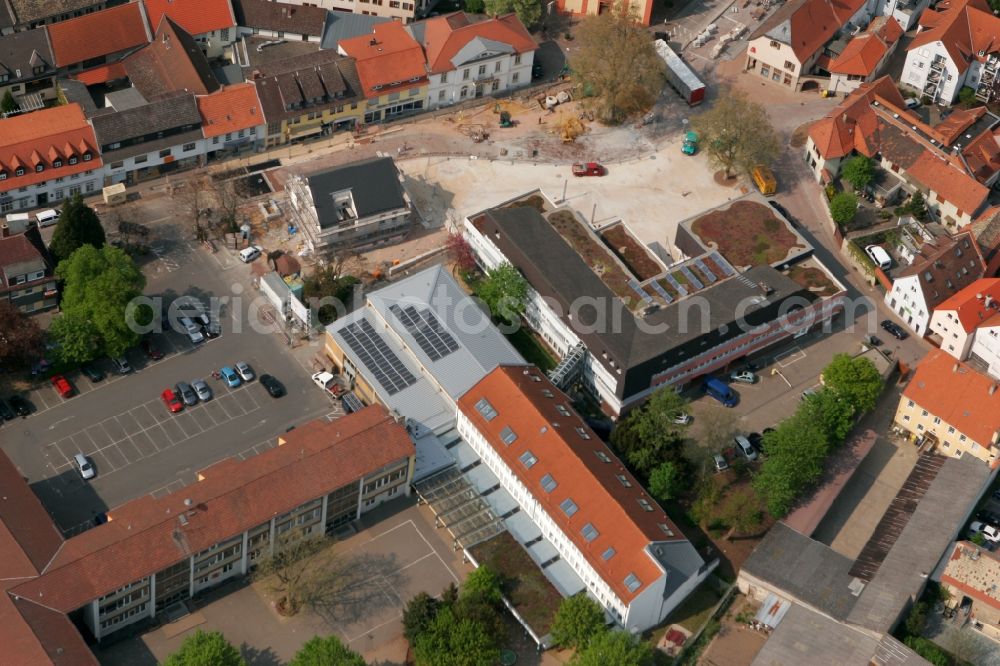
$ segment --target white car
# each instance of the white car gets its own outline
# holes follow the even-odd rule
[[[333,374],[325,371],[313,374],[312,379],[316,385],[322,389],[336,394],[337,390],[339,387]]]
[[[981,533],[988,542],[995,543],[1000,543],[1000,530],[995,526],[976,521],[970,525],[970,534],[974,534]]]
[[[734,382],[749,384],[755,384],[758,380],[758,376],[753,372],[749,370],[741,370],[739,371],[735,371],[730,374],[730,380]]]
[[[88,480],[94,478],[96,474],[94,467],[88,458],[82,453],[78,453],[74,455],[74,461],[81,476],[84,480]]]
[[[907,98],[904,103],[907,109],[914,109],[920,107],[921,103],[919,99],[915,97]]]
[[[244,382],[248,382],[253,380],[255,376],[253,369],[246,362],[239,361],[234,364],[234,369]]]
[[[693,417],[689,414],[681,412],[673,418],[673,423],[680,425],[688,425],[693,421]]]
[[[249,263],[253,261],[261,255],[263,250],[260,246],[250,246],[240,251],[239,256],[241,261],[245,263]]]
[[[758,454],[747,438],[741,435],[736,435],[734,439],[735,444],[742,454],[746,457],[748,461],[754,461],[758,459]]]

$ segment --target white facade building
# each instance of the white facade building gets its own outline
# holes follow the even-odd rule
[[[970,358],[987,367],[988,374],[1000,382],[1000,314],[995,313],[976,329],[973,342],[970,349]]]

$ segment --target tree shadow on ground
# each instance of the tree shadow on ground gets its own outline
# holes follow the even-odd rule
[[[358,554],[349,556],[333,561],[317,573],[307,604],[313,612],[332,625],[352,624],[391,608],[398,609],[404,604],[395,591],[403,588],[408,578],[400,569],[395,555]]]
[[[244,642],[239,649],[242,656],[249,666],[281,666],[283,663],[270,647],[261,649],[250,645]]]

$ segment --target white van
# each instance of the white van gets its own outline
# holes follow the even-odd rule
[[[6,216],[5,221],[10,234],[19,234],[24,232],[33,223],[30,215],[26,213],[13,213]]]
[[[251,262],[261,255],[263,249],[259,246],[250,246],[240,251],[239,256],[242,262],[247,263]]]
[[[891,259],[887,252],[881,247],[878,245],[871,245],[866,246],[865,251],[871,259],[880,269],[885,270],[891,268],[892,264]]]
[[[34,214],[39,227],[46,227],[57,223],[62,211],[52,209],[47,209]]]

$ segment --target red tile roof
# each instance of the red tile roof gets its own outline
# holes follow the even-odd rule
[[[956,0],[940,3],[936,10],[925,10],[919,22],[924,29],[920,30],[910,44],[907,50],[913,50],[940,41],[960,73],[964,73],[973,60],[985,61],[987,56],[1000,50],[1000,41],[996,40],[1000,32],[1000,17],[994,16],[986,0]]]
[[[219,85],[204,54],[192,36],[180,27],[169,16],[164,16],[157,28],[152,42],[125,59],[125,67],[132,84],[146,100],[155,100],[179,91],[188,92],[197,95],[207,95],[219,89]]]
[[[855,150],[871,156],[875,151],[863,150],[871,138],[877,133],[879,122],[871,107],[876,98],[881,98],[900,109],[905,108],[904,100],[890,77],[886,76],[869,83],[863,84],[823,118],[810,125],[809,133],[820,154],[826,160],[848,156]]]
[[[80,105],[73,103],[45,109],[0,120],[0,171],[6,172],[6,179],[0,182],[0,191],[6,191],[35,184],[55,177],[64,177],[90,170],[99,169],[102,165],[93,128],[88,124]],[[62,160],[62,166],[55,168],[53,155]],[[24,175],[16,176],[18,166],[24,168]],[[42,164],[43,172],[36,171],[35,164]],[[77,164],[69,164],[70,156],[77,159]],[[92,159],[84,161],[84,154],[89,154]]]
[[[868,77],[875,73],[877,66],[896,43],[904,31],[893,17],[875,17],[870,23],[867,30],[850,41],[840,55],[832,61],[828,69],[832,73]]]
[[[766,36],[790,45],[799,62],[804,63],[833,38],[848,20],[858,12],[865,3],[865,0],[792,0],[782,6],[761,24],[750,36],[750,41]]]
[[[984,278],[976,281],[942,302],[937,307],[934,311],[954,312],[966,333],[971,333],[982,323],[988,320],[992,314],[997,313],[996,307],[1000,304],[1000,278]],[[986,303],[985,296],[992,297],[993,308],[985,307]]]
[[[359,36],[339,41],[338,51],[355,58],[357,71],[365,97],[372,98],[396,91],[423,85],[427,80],[423,50],[400,22],[388,22],[375,25],[373,34]]]
[[[394,420],[382,406],[374,406],[332,422],[322,419],[305,424],[281,437],[278,447],[246,460],[226,459],[199,472],[199,481],[180,492],[158,498],[147,495],[109,511],[111,521],[68,540],[41,577],[16,586],[16,593],[31,599],[44,598],[46,606],[67,613],[125,584],[147,576],[308,501],[357,480],[393,462],[414,455],[414,447],[405,428]]]
[[[104,83],[118,79],[126,78],[127,74],[125,66],[123,62],[116,62],[109,64],[97,67],[78,74],[74,74],[73,78],[83,83],[88,86]]]
[[[141,0],[145,8],[151,30],[155,30],[164,15],[168,16],[189,34],[196,36],[213,31],[236,27],[235,17],[229,0]]]
[[[202,118],[204,136],[209,138],[261,125],[265,123],[255,84],[245,83],[226,87],[210,95],[197,97],[198,108]]]
[[[491,446],[620,599],[627,603],[664,574],[648,550],[654,542],[684,541],[685,537],[612,452],[571,408],[569,399],[536,368],[520,366],[501,366],[485,377],[458,400],[458,408],[484,436]],[[484,397],[498,414],[488,422],[475,407]],[[588,523],[596,529],[598,536],[588,543],[580,530]],[[550,474],[557,484],[550,493],[541,488],[541,479]],[[630,592],[624,580],[633,573],[642,585]],[[570,499],[579,509],[569,517],[560,506]],[[529,469],[519,458],[528,451],[538,460]],[[517,437],[510,445],[504,443],[502,431],[509,427]],[[611,547],[616,553],[608,559],[601,557]],[[568,416],[557,409],[557,405],[569,409]]]
[[[140,6],[136,3],[128,3],[46,26],[57,66],[62,67],[117,53],[143,45],[150,40],[151,33],[144,22]]]
[[[973,216],[984,206],[989,195],[989,189],[974,178],[954,164],[929,151],[925,151],[918,158],[916,162],[907,168],[907,173],[925,187],[936,192],[941,198],[950,203],[963,213]]]
[[[515,14],[509,14],[474,23],[463,11],[450,14],[429,19],[425,23],[423,41],[430,72],[435,74],[454,70],[456,66],[451,62],[455,55],[473,39],[479,38],[510,45],[518,55],[538,49],[536,43]]]
[[[903,391],[903,399],[911,400],[922,409],[939,418],[981,446],[989,447],[1000,431],[1000,393],[994,380],[978,372],[939,349],[934,349],[920,361],[912,378]]]

